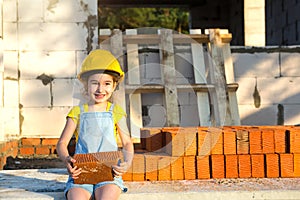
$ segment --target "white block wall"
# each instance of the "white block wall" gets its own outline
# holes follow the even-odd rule
[[[97,38],[90,38],[91,35],[97,36],[97,0],[83,0],[79,1],[69,0],[59,1],[37,0],[3,0],[3,23],[4,73],[3,77],[4,81],[4,109],[1,113],[5,112],[4,123],[4,133],[0,132],[2,140],[14,137],[37,137],[41,136],[48,137],[58,137],[60,134],[65,123],[65,117],[71,106],[79,102],[73,95],[74,78],[81,63],[88,51],[97,46]],[[42,76],[51,78],[50,82],[43,82],[41,78],[37,78]]]
[[[97,0],[76,1],[72,0],[57,1],[39,0],[3,0],[3,52],[3,63],[0,67],[0,92],[2,89],[4,95],[0,107],[0,140],[18,137],[59,137],[65,122],[65,117],[70,108],[81,101],[79,92],[73,90],[79,86],[74,78],[78,71],[80,65],[90,47],[97,48],[97,28],[95,22],[93,27],[87,26],[88,22],[94,22],[97,17]],[[300,124],[300,93],[299,89],[300,79],[300,56],[296,49],[287,51],[276,50],[272,51],[268,48],[257,51],[249,49],[238,51],[233,48],[233,58],[235,74],[235,80],[240,84],[237,94],[242,125],[276,125],[278,121],[279,106],[283,107],[284,124]],[[142,94],[142,102],[149,110],[149,117],[144,119],[152,126],[164,124],[165,114],[163,99],[161,94]],[[184,126],[197,125],[198,121],[196,101],[194,94],[180,93],[178,99],[180,104],[181,122]],[[184,81],[192,79],[191,56],[184,53],[174,61],[179,67],[175,69],[187,78],[178,79]],[[161,76],[153,64],[153,68],[141,69],[141,80],[143,84],[150,80],[158,83]],[[261,104],[259,108],[254,107],[253,93],[256,82],[261,99]],[[54,79],[48,83],[44,83],[38,78],[42,75]],[[149,62],[158,58],[156,55],[147,57]],[[89,40],[89,31],[93,32],[94,37]],[[141,57],[140,64],[144,64]]]

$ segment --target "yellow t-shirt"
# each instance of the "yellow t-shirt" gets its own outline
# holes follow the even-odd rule
[[[75,123],[77,128],[76,129],[74,133],[75,138],[76,136],[76,141],[77,143],[79,130],[80,124],[79,126],[80,118],[80,106],[74,106],[70,111],[67,116],[68,117],[72,118],[72,119]],[[114,130],[114,134],[117,142],[117,129],[116,125],[118,122],[122,117],[126,117],[126,114],[124,110],[118,105],[114,105],[113,112],[113,118],[115,127]],[[84,112],[88,112],[88,104],[83,104],[83,106]],[[106,110],[107,111],[109,111],[111,104],[109,101]]]

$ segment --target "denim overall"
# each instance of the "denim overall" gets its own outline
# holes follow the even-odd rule
[[[113,117],[113,113],[112,113],[114,105],[111,104],[109,111],[103,112],[84,112],[82,104],[80,107],[80,126],[79,131],[78,140],[76,144],[75,154],[90,153],[110,151],[118,151],[118,146],[114,134],[114,129],[115,127]],[[80,187],[85,189],[92,194],[95,189],[99,187],[103,186],[107,184],[115,184],[120,187],[123,192],[126,192],[127,190],[123,183],[122,177],[115,177],[113,181],[108,181],[99,183],[95,185],[89,184],[74,184],[74,180],[69,176],[66,187],[65,194],[66,194],[68,190],[74,187]]]

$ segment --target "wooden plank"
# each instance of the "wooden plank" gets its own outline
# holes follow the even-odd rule
[[[124,71],[124,63],[123,58],[124,54],[123,51],[122,32],[119,30],[115,30],[114,29],[113,34],[110,39],[110,43],[111,49],[112,54],[117,58],[120,64]],[[121,106],[124,111],[126,111],[125,91],[125,90],[125,81],[120,82],[118,88],[113,94],[113,102]]]
[[[174,55],[173,43],[172,30],[166,29],[164,29],[160,31],[161,42],[160,45],[161,52],[160,50],[161,65],[162,75],[165,92],[164,94],[165,96],[165,100],[167,116],[167,126],[179,126],[179,110],[177,99],[178,101],[177,93],[175,68]]]
[[[232,58],[231,53],[230,44],[228,43],[223,43],[222,47],[224,60],[224,66],[226,81],[226,83],[233,83],[235,82],[234,77],[234,71]],[[240,120],[240,116],[239,114],[237,98],[236,93],[235,91],[228,91],[229,105],[231,116],[231,125],[239,125],[241,124]]]
[[[137,35],[124,35],[123,38],[123,43],[126,44],[159,44],[161,40],[160,39],[159,35],[153,34],[141,34]],[[187,35],[183,34],[174,34],[173,37],[173,44],[180,44],[201,43],[208,43],[209,41],[209,36],[206,34],[191,34]],[[231,34],[221,34],[221,39],[223,43],[230,43],[232,36]],[[104,35],[101,34],[99,38],[99,42],[101,43],[106,40],[108,40],[110,36],[106,34]]]
[[[206,77],[205,68],[205,64],[203,52],[203,48],[202,44],[196,44],[192,43],[191,46],[192,58],[193,62],[193,66],[195,81],[196,84],[207,84]],[[210,107],[208,91],[204,91],[202,92],[198,92],[196,93],[197,97],[197,101],[199,117],[201,126],[210,126],[211,124]],[[201,34],[201,30],[199,29],[197,30],[190,30],[191,35],[192,34]]]
[[[126,85],[125,88],[127,94],[136,93],[160,93],[164,92],[164,86],[160,85],[150,84],[146,84],[148,85]],[[192,90],[196,92],[205,92],[212,91],[215,89],[214,85],[210,84],[192,84],[188,85],[176,85],[177,91],[180,92],[189,92]],[[230,91],[236,91],[238,87],[238,84],[236,83],[232,83],[234,84],[227,84],[227,90]]]
[[[133,93],[129,93],[130,115],[130,129],[131,135],[134,140],[134,142],[140,142],[140,130],[143,126],[142,117],[142,107],[141,94],[132,92]],[[128,79],[128,83],[131,84],[135,84],[139,85],[140,83],[140,73],[139,64],[138,45],[136,44],[128,44],[126,45],[127,53],[127,57],[128,73],[127,71]],[[129,35],[134,35],[138,34],[136,29],[132,29],[130,30],[126,30],[126,34]]]

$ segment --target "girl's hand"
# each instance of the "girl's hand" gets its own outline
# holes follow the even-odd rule
[[[117,165],[113,165],[112,167],[114,174],[115,178],[116,177],[122,176],[125,172],[126,173],[130,166],[131,165],[127,162],[122,162]]]
[[[68,173],[73,179],[77,179],[79,175],[80,174],[82,169],[81,168],[77,168],[77,166],[73,167],[73,163],[77,162],[76,161],[75,159],[70,156],[67,156],[65,160],[65,162],[67,169]]]

